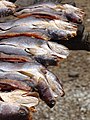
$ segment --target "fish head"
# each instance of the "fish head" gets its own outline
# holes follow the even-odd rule
[[[83,19],[83,18],[85,15],[84,11],[81,9],[76,7],[69,4],[65,4],[63,5],[64,7],[64,14],[66,14],[67,19],[73,22],[81,24],[79,23],[82,23]]]
[[[66,17],[69,21],[71,21],[75,23],[81,24],[82,22],[82,21],[81,17],[80,17],[76,14],[72,12],[70,13],[65,13]]]
[[[38,92],[40,97],[50,108],[54,107],[54,106],[56,103],[56,101],[53,95],[53,93],[51,89],[49,87],[45,82],[46,81],[43,81],[40,77],[40,79],[37,86]]]
[[[8,115],[9,118],[12,118],[9,120],[12,120],[13,117],[14,120],[20,119],[18,120],[23,120],[20,118],[24,118],[22,119],[25,120],[29,117],[29,112],[30,112],[28,108],[23,106],[18,105],[10,103],[0,101],[0,109],[1,107],[0,112],[0,119],[6,120]]]
[[[52,54],[53,56],[57,56],[59,58],[63,58],[61,59],[66,58],[67,58],[69,54],[69,52],[68,48],[60,44],[53,42],[48,42],[48,45],[51,50],[52,50]]]

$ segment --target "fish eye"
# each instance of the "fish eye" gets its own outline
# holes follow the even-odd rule
[[[51,100],[52,101],[49,101],[48,105],[51,109],[56,103],[56,101],[55,100]]]
[[[82,23],[82,20],[80,19],[77,20],[79,21],[77,22]]]
[[[29,112],[27,108],[22,106],[19,110],[19,114],[25,116],[29,113],[27,112]]]

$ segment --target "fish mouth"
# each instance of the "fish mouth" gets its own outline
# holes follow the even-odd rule
[[[56,101],[55,100],[52,100],[48,103],[46,104],[51,108],[53,108],[56,103]]]

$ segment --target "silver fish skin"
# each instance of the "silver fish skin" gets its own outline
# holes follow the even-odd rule
[[[81,23],[83,20],[83,18],[85,14],[83,10],[79,8],[69,4],[62,4],[64,5],[58,4],[53,4],[51,3],[47,4],[49,3],[44,4],[43,2],[43,6],[46,6],[50,8],[54,9],[54,10],[59,12],[60,11],[61,12],[62,10],[62,14],[64,14],[67,18],[66,13],[67,15],[71,14],[73,15],[69,17],[71,17],[70,21],[77,23]],[[76,15],[75,19],[77,20],[75,21],[73,21],[72,16],[75,16]],[[78,22],[78,20],[79,20],[79,21]]]
[[[9,79],[13,80],[11,79],[22,81],[27,80],[24,82],[28,82],[29,85],[29,86],[34,88],[35,87],[37,83],[35,83],[35,81],[30,79],[30,77],[28,76],[26,76],[17,72],[11,72],[13,71],[7,72],[1,71],[0,74],[0,79]],[[36,64],[39,65],[39,63],[37,64],[37,62],[32,59],[29,58],[29,57],[21,55],[9,55],[4,53],[0,53],[0,61],[3,62],[1,61],[6,62],[19,63],[23,63],[27,62],[34,63]],[[44,72],[45,78],[46,76],[47,81],[49,81],[48,84],[51,83],[52,83],[50,86],[52,89],[53,87],[53,82],[55,82],[56,80],[56,84],[54,86],[56,85],[55,90],[59,90],[58,91],[61,89],[62,89],[61,92],[62,91],[63,91],[61,84],[57,77],[52,73],[45,69],[44,68],[44,67],[40,65],[44,71],[41,72]],[[31,82],[29,84],[28,80],[29,81]],[[58,85],[59,83],[60,85],[60,86]],[[54,48],[56,48],[55,46]],[[50,82],[51,80],[52,82]],[[58,84],[57,82],[58,80]],[[57,91],[56,93],[58,93]],[[57,87],[58,86],[60,87]]]
[[[12,27],[8,26],[11,28],[7,28],[7,25],[6,25],[2,23],[1,22],[0,35],[1,40],[3,38],[15,37],[20,36],[27,36],[36,38],[46,40],[50,40],[51,38],[51,36],[48,31],[44,29],[34,28],[35,29],[30,28],[30,26],[26,24],[21,25],[17,25]]]
[[[4,90],[2,91],[6,90],[6,91],[10,90],[19,89],[27,91],[32,91],[32,88],[33,90],[36,86],[35,81],[33,80],[29,77],[18,72],[6,72],[0,71],[0,87],[1,91]]]
[[[17,73],[18,72],[22,73],[22,74],[27,76],[33,78],[36,82],[38,85],[38,81],[44,81],[48,84],[50,84],[49,81],[49,79],[53,81],[57,81],[57,84],[62,84],[60,82],[54,74],[50,72],[45,68],[41,65],[37,63],[32,62],[28,63],[29,62],[25,63],[14,63],[4,62],[0,62],[0,70],[6,72],[13,72]],[[14,74],[12,74],[11,79],[13,75]],[[52,88],[51,84],[50,87]],[[58,87],[61,88],[63,87]]]
[[[28,76],[25,75],[18,72],[14,72],[10,71],[11,72],[6,72],[0,71],[0,84],[4,84],[4,83],[8,85],[9,85],[9,81],[12,80],[10,81],[15,81],[14,83],[12,82],[12,84],[17,83],[16,81],[17,81],[21,83],[23,83],[21,84],[27,86],[26,90],[30,90],[29,87],[32,87],[30,88],[35,89],[37,86],[37,82],[33,79],[32,79]],[[51,72],[47,70],[46,71],[45,76],[47,80],[48,85],[50,86],[53,91],[54,95],[55,93],[57,98],[58,94],[59,95],[63,96],[64,94],[63,88],[60,80]],[[22,87],[21,87],[21,89],[26,89]],[[18,86],[17,87],[18,89]]]
[[[43,76],[42,72],[39,72],[43,69],[45,69],[43,66],[38,63],[35,63],[33,60],[32,62],[18,63],[2,62],[0,62],[0,66],[1,64],[0,69],[0,70],[9,72],[10,71],[16,72],[19,71],[17,72],[21,71],[25,71],[27,76],[28,73],[28,76],[30,72],[31,77],[33,77],[37,79],[38,81],[40,77],[43,78],[44,78],[44,74]],[[34,72],[35,70],[36,72],[37,73]]]
[[[4,50],[3,52],[0,52],[0,61],[7,62],[19,62],[17,63],[27,62],[36,61],[28,55],[27,57],[25,53],[25,55],[16,55],[12,54],[8,53],[10,54],[5,54]],[[9,51],[8,50],[8,52],[9,52]]]
[[[27,80],[28,80],[30,79],[31,78],[18,72],[11,72],[13,71],[8,72],[0,71],[0,79],[14,79],[22,81],[26,79]]]
[[[31,55],[28,53],[24,51],[26,50],[21,50],[23,49],[10,45],[12,46],[8,45],[0,45],[0,52],[5,54],[12,55],[16,55],[27,56]]]
[[[47,24],[46,20],[42,19],[40,19],[33,17],[28,17],[26,18],[19,19],[13,20],[11,20],[7,22],[0,23],[0,28],[4,29],[2,30],[4,31],[17,26],[22,25],[27,25],[27,23],[30,27],[31,28],[35,27],[31,24],[38,23],[40,23],[40,21],[42,25],[45,21]]]

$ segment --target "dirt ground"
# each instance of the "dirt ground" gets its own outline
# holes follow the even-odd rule
[[[65,96],[61,98],[61,97],[58,98],[57,103],[53,109],[49,109],[46,105],[41,102],[39,106],[37,107],[37,111],[34,115],[34,120],[90,120],[90,52],[82,50],[77,50],[79,51],[70,51],[70,55],[68,58],[68,59],[61,63],[60,64],[58,67],[50,68],[49,69],[55,73],[62,81],[65,92]],[[90,0],[75,0],[76,3],[78,7],[82,8],[85,12],[86,13],[85,22],[85,31],[86,31],[90,32]]]

